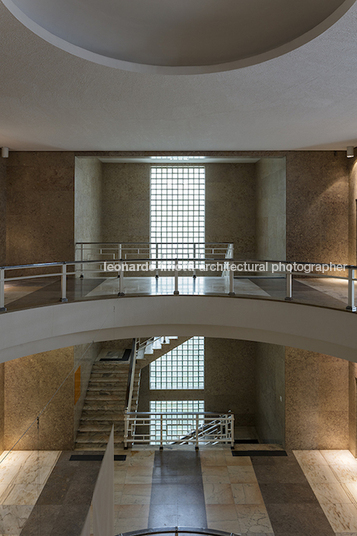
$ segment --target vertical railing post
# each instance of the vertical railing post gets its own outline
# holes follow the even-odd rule
[[[175,286],[174,295],[179,295],[179,283],[178,274],[179,276],[178,267],[178,259],[176,259],[175,264]]]
[[[81,265],[80,272],[81,270],[80,278],[84,278],[84,263],[83,265],[84,257],[84,245],[85,244],[81,243],[81,247],[80,251],[81,255]]]
[[[228,263],[229,269],[229,294],[230,296],[234,296],[235,295],[234,286],[234,273],[232,269],[232,264],[234,263]]]
[[[234,245],[232,242],[230,245],[230,258],[233,259],[234,259]]]
[[[198,450],[199,448],[198,438],[199,420],[199,414],[196,414],[196,428],[195,433],[196,431],[195,438],[195,449]]]
[[[118,259],[121,260],[122,258],[122,244],[120,244],[122,243],[118,244]]]
[[[66,303],[64,302],[68,302],[68,299],[66,294],[67,290],[67,278],[66,263],[62,264],[61,286],[61,297],[60,301]]]
[[[123,282],[124,276],[124,272],[123,267],[124,269],[124,264],[121,260],[119,263],[120,268],[118,273],[119,279],[119,289],[118,296],[124,296],[124,280]]]
[[[160,414],[160,450],[163,450],[163,414]]]
[[[5,271],[2,267],[0,270],[0,312],[6,312],[7,310],[5,306]]]
[[[291,271],[287,271],[286,274],[286,295],[285,300],[287,301],[291,301],[293,298],[293,275]]]
[[[197,265],[196,260],[196,256],[197,252],[196,243],[194,243],[193,250],[194,266],[193,274],[193,278],[196,278],[196,267]]]
[[[355,270],[353,267],[349,267],[348,270],[348,304],[346,308],[347,310],[356,312],[355,299]]]
[[[234,449],[234,439],[235,441],[234,434],[234,415],[235,414],[231,413],[230,418],[231,436],[231,449]]]
[[[128,447],[128,428],[129,428],[128,424],[128,420],[129,416],[128,413],[128,409],[127,409],[124,414],[124,449],[127,449]]]
[[[157,242],[156,247],[156,274],[155,276],[157,280],[159,277],[158,263],[159,249],[159,245]]]

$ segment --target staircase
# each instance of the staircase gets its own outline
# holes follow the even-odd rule
[[[119,449],[123,448],[124,432],[124,413],[126,409],[126,398],[129,369],[130,365],[128,363],[108,361],[97,361],[93,365],[76,439],[75,449],[92,451],[105,450],[113,423],[114,425],[114,446]],[[142,342],[137,353],[131,411],[136,411],[138,400],[140,377],[140,370],[152,362],[186,341],[188,337],[153,337]]]
[[[156,360],[180,345],[187,341],[190,337],[167,336],[165,337],[153,337],[144,341],[140,344],[139,349],[137,355],[137,366],[140,370],[152,362]]]
[[[105,449],[108,441],[113,423],[115,433],[114,438],[115,448],[123,448],[124,430],[124,416],[129,368],[129,363],[98,361],[93,364],[75,445],[76,450],[88,450],[92,451]],[[139,370],[137,370],[134,377],[134,386],[132,404],[132,411],[136,411],[139,387]]]

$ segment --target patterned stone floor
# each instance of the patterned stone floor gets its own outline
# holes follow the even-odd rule
[[[203,527],[249,536],[357,536],[357,461],[349,451],[301,451],[287,452],[287,456],[233,456],[229,448],[201,448],[198,453],[191,446],[173,450],[167,447],[163,452],[154,448],[123,451],[127,460],[114,462],[115,534],[152,527],[185,526]],[[30,536],[34,535],[59,536],[65,532],[66,536],[80,536],[79,523],[66,525],[66,513],[78,517],[79,509],[83,518],[101,462],[70,462],[70,453],[17,451],[7,456],[0,465],[0,536]],[[247,446],[236,446],[243,450]],[[263,446],[253,445],[258,449]]]

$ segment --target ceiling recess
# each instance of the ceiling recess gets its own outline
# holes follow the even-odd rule
[[[35,33],[52,44],[75,55],[97,63],[130,71],[175,74],[193,74],[215,72],[235,69],[263,62],[288,52],[306,43],[319,35],[332,25],[353,5],[355,0],[42,0],[2,0],[4,5],[26,26]]]

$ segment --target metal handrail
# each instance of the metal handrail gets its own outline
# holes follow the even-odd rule
[[[198,534],[204,536],[241,536],[241,533],[236,533],[220,531],[215,529],[204,528],[186,527],[167,527],[151,529],[145,529],[124,533],[120,533],[115,536],[152,536],[164,534],[173,534],[177,536],[180,534],[190,534],[194,535]]]
[[[159,444],[161,450],[165,444],[170,445],[181,442],[194,444],[197,450],[200,443],[211,444],[224,443],[234,447],[234,414],[230,412],[223,414],[207,412],[131,412],[126,411],[124,417],[124,449],[128,448],[128,444]],[[167,433],[164,439],[164,432],[167,428],[167,423],[171,424],[176,421],[178,425],[184,420],[188,420],[189,416],[191,421],[188,425],[191,429],[183,435],[173,436]],[[151,437],[153,436],[145,431],[153,422],[157,424],[159,423],[160,439]],[[204,434],[204,428],[207,424],[211,428],[213,420],[216,421],[217,433],[211,438],[212,434]],[[140,427],[144,427],[144,432],[140,434],[136,429]]]
[[[189,267],[193,263],[208,263],[219,266],[220,270],[229,272],[229,290],[228,295],[235,296],[234,283],[235,273],[233,268],[238,265],[265,265],[265,273],[273,272],[274,265],[278,267],[277,276],[283,274],[286,279],[286,294],[285,299],[290,302],[293,298],[293,276],[321,278],[332,278],[348,281],[348,301],[346,309],[355,312],[355,286],[357,265],[343,265],[335,263],[299,263],[295,261],[241,259],[225,258],[197,258],[184,257],[151,259],[146,257],[139,259],[130,259],[130,264],[141,264],[146,263],[150,265],[161,262],[166,263],[175,263],[174,273],[175,285],[174,294],[179,294],[179,271],[185,269],[179,263],[189,263]],[[98,265],[96,269],[87,271],[98,273],[107,261],[100,259],[95,260],[88,260],[41,263],[24,265],[4,266],[0,267],[0,312],[5,312],[5,282],[48,277],[61,277],[61,302],[67,302],[67,276],[79,274],[75,267],[81,265],[82,277],[84,272],[83,266]],[[318,272],[302,273],[298,271],[287,271],[286,267],[294,266],[326,267],[326,271],[331,269],[338,270],[342,268],[348,271],[348,276],[326,275]],[[7,271],[15,270],[40,269],[46,269],[51,267],[61,267],[61,272],[48,272],[27,276],[21,275],[13,277],[5,277]],[[108,261],[118,266],[119,295],[124,296],[124,268],[128,263],[120,258]],[[74,271],[69,272],[66,267],[74,265]],[[246,270],[250,275],[255,271]],[[237,272],[241,275],[245,270]],[[258,275],[263,277],[262,272]]]

